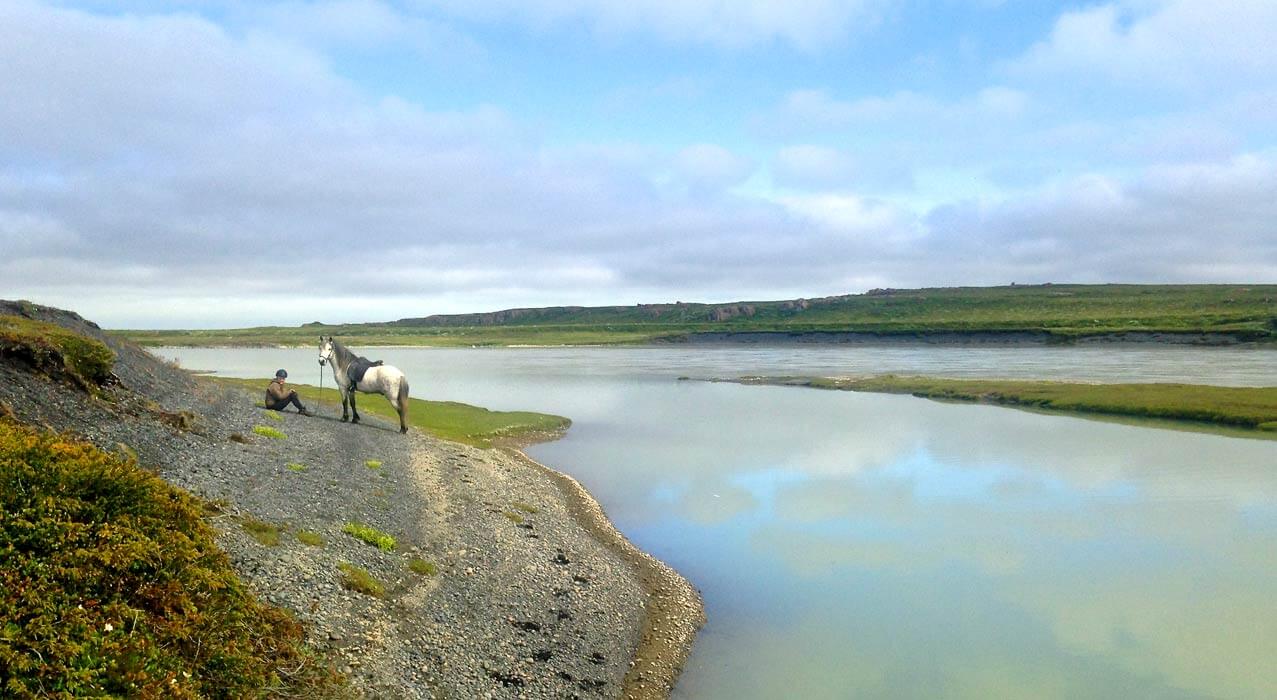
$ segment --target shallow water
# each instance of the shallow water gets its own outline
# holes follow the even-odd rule
[[[1277,385],[1277,351],[1171,348],[942,348],[907,347],[442,350],[381,348],[366,352],[406,370],[416,396],[557,413],[574,418],[565,439],[528,450],[533,457],[580,478],[635,543],[674,565],[704,593],[710,618],[675,695],[687,698],[1079,698],[1269,698],[1277,696],[1277,504],[1277,443],[1162,430],[983,406],[943,404],[910,397],[673,381],[679,375],[924,373],[957,376],[1025,376],[1116,381],[1178,381],[1246,385]],[[265,376],[287,366],[294,381],[318,382],[313,350],[165,350],[187,367],[218,370],[232,376]]]

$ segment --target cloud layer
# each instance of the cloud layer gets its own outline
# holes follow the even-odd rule
[[[485,42],[450,24],[516,20],[553,25],[571,18],[713,46],[782,40],[813,47],[846,35],[870,5],[812,2],[781,18],[762,2],[737,13],[722,3],[577,4],[423,3],[433,14],[367,0],[192,8],[179,13],[100,14],[19,0],[0,9],[0,294],[74,307],[110,325],[234,325],[377,319],[523,305],[808,296],[896,286],[1056,281],[1276,281],[1277,273],[1277,153],[1257,126],[1277,111],[1263,96],[1277,93],[1271,48],[1240,43],[1196,63],[1184,49],[1167,65],[1184,67],[1174,84],[1197,91],[1189,107],[1129,113],[1102,120],[1061,112],[1045,77],[1063,69],[1114,85],[1134,78],[1150,47],[1174,41],[1197,17],[1181,3],[1164,3],[1138,17],[1122,5],[1062,14],[1048,35],[964,95],[938,96],[911,89],[846,97],[824,87],[792,86],[737,116],[738,135],[717,142],[593,138],[564,143],[495,98],[452,111],[425,106],[431,101],[372,87],[342,69],[352,42],[358,51],[446,48],[454,55],[483,55]],[[1242,4],[1201,25],[1216,32],[1224,20],[1271,27],[1274,15],[1262,4]],[[1199,100],[1212,71],[1255,73],[1247,84]]]

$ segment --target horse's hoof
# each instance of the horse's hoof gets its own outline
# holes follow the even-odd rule
[[[401,429],[399,432],[402,434],[406,434],[407,432],[408,431],[406,427],[405,428],[401,428]]]
[[[343,422],[348,422],[349,420],[350,419],[346,416],[344,416],[340,419],[342,423]]]
[[[356,417],[351,420],[352,424],[358,424],[360,421],[361,420],[357,417]]]

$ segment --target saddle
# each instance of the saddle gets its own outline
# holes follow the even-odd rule
[[[362,380],[367,370],[372,367],[382,366],[383,361],[379,360],[375,361],[368,360],[367,358],[360,356],[355,359],[346,369],[346,374],[352,390]]]

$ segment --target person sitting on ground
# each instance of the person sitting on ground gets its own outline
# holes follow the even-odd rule
[[[283,369],[279,369],[276,373],[274,378],[267,387],[265,405],[267,409],[281,411],[290,404],[298,408],[298,413],[304,416],[312,415],[300,402],[296,391],[285,389],[284,382],[288,373]]]

